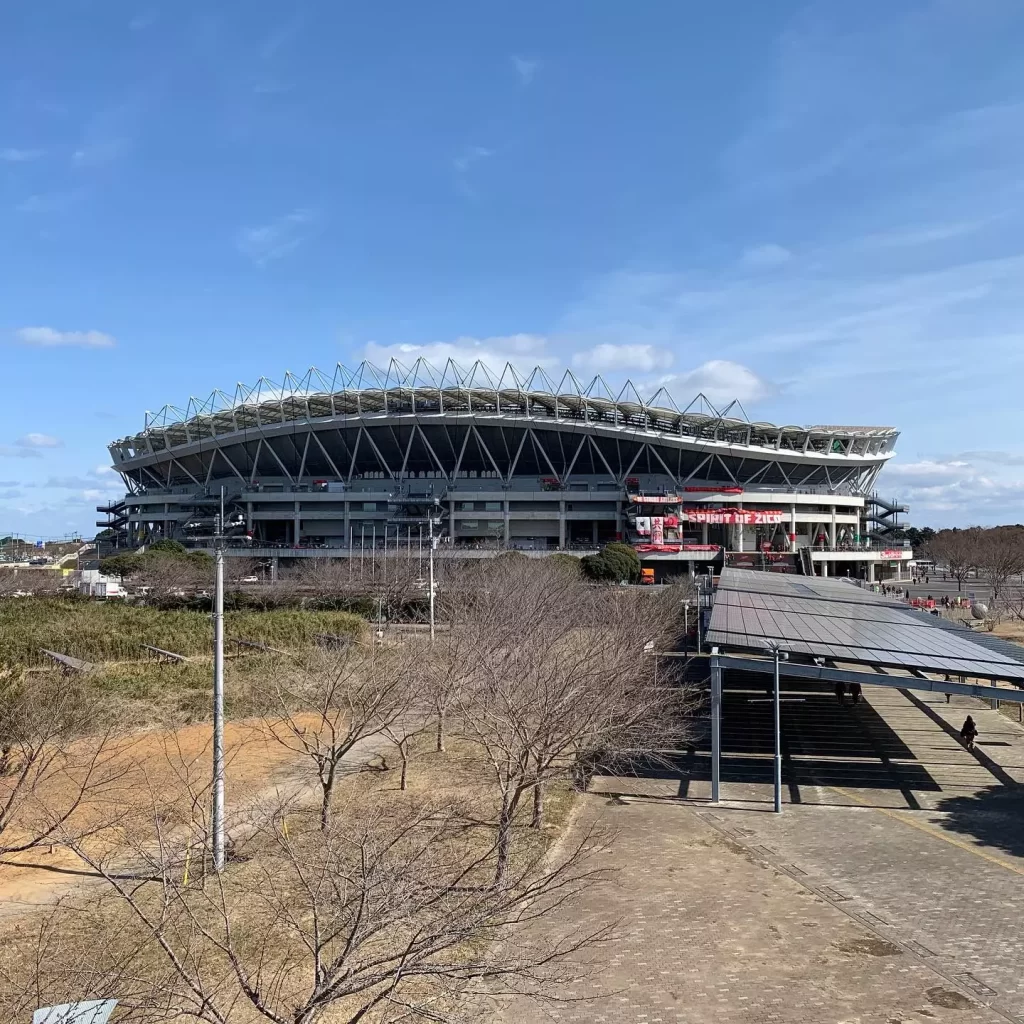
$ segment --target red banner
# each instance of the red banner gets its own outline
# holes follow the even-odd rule
[[[652,552],[676,553],[681,552],[702,552],[710,554],[716,553],[721,549],[716,545],[687,544],[671,543],[663,544],[644,543],[633,546],[639,553]]]
[[[725,508],[721,509],[705,508],[689,508],[681,511],[681,517],[687,522],[732,525],[762,525],[777,524],[783,521],[784,513],[780,510],[764,510]]]

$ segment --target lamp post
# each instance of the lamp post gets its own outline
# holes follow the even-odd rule
[[[788,654],[783,652],[783,645],[777,641],[768,640],[765,645],[774,658],[774,680],[773,703],[774,731],[774,809],[775,813],[782,813],[782,791],[781,770],[782,766],[781,743],[780,710],[780,659],[784,658],[788,659]]]
[[[432,643],[435,638],[435,593],[434,570],[434,556],[436,545],[440,538],[435,538],[433,532],[435,520],[432,514],[428,513],[429,570],[429,611],[430,639]],[[434,502],[434,509],[439,509],[439,501],[435,497]]]
[[[215,590],[213,615],[214,631],[214,681],[213,734],[213,782],[212,831],[213,865],[215,872],[223,871],[225,858],[224,815],[224,674],[224,554],[223,550],[224,488],[221,487],[220,508],[214,540],[215,554]]]

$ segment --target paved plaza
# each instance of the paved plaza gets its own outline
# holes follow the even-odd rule
[[[616,937],[563,1004],[539,1007],[524,1000],[504,1005],[497,1020],[720,1024],[908,1024],[912,1022],[1024,1022],[1024,796],[1024,733],[1017,724],[976,701],[868,687],[861,705],[840,707],[832,693],[788,683],[785,709],[785,813],[771,814],[770,706],[755,692],[727,686],[723,722],[723,802],[711,806],[706,753],[698,744],[675,771],[658,778],[597,778],[578,811],[578,828],[598,823],[615,828],[618,837],[604,861],[618,870],[618,884],[590,894],[577,911],[581,930],[617,921]],[[955,733],[969,711],[981,729],[977,757],[962,748]]]

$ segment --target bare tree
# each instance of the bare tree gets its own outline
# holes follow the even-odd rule
[[[82,681],[48,674],[27,680],[23,674],[0,668],[0,857],[52,844],[59,835],[91,833],[96,826],[83,812],[108,797],[128,771],[109,730],[102,724],[97,698]]]
[[[263,683],[256,693],[271,733],[278,742],[312,762],[320,790],[320,819],[323,830],[331,826],[331,801],[342,765],[359,742],[398,726],[413,710],[416,691],[411,676],[413,668],[407,648],[393,648],[376,645],[352,645],[339,651],[314,652],[303,666],[287,669]]]
[[[945,566],[958,584],[958,591],[962,591],[964,582],[977,570],[981,556],[982,532],[977,526],[964,529],[952,529],[939,531],[928,543],[927,550],[930,556],[937,562]]]
[[[477,745],[498,795],[495,884],[502,885],[508,872],[516,819],[525,798],[533,796],[532,826],[543,825],[545,786],[556,779],[568,779],[581,763],[646,757],[678,740],[685,727],[687,692],[666,673],[656,681],[649,653],[676,638],[679,606],[671,587],[656,594],[588,586],[583,580],[556,568],[516,559],[474,570],[465,613],[450,623],[452,633],[465,633],[466,645],[474,651],[472,669],[459,694],[459,710],[466,736]]]
[[[978,538],[978,549],[977,560],[979,573],[991,589],[991,604],[993,612],[999,605],[1007,585],[1012,578],[1024,572],[1024,530],[1018,527],[996,527],[980,531]]]
[[[63,579],[60,573],[52,569],[0,568],[0,598],[15,596],[35,596],[39,597],[56,595],[60,591]]]
[[[72,978],[79,991],[117,995],[134,1020],[192,1019],[217,1024],[254,1019],[287,1024],[465,1020],[474,995],[519,992],[553,997],[585,968],[586,952],[609,935],[608,928],[586,929],[568,913],[579,893],[605,877],[586,863],[591,837],[581,836],[552,858],[541,846],[519,862],[503,887],[488,886],[492,834],[470,824],[458,806],[390,804],[363,799],[326,829],[293,809],[285,827],[279,809],[251,831],[236,859],[222,875],[186,880],[182,870],[182,849],[165,840],[147,848],[161,850],[153,868],[133,879],[123,869],[123,857],[100,856],[84,845],[78,853],[107,882],[109,897],[73,907],[21,947],[21,973],[37,995],[55,1000],[66,998]]]

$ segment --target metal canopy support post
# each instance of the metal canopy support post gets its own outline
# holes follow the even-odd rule
[[[717,655],[710,658],[711,668],[711,801],[718,804],[720,798],[721,721],[722,687],[722,671]]]

